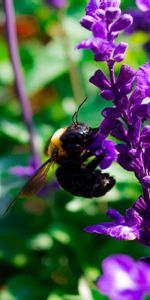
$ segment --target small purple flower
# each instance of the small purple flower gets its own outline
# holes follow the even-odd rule
[[[97,157],[102,156],[102,159],[99,165],[101,169],[105,169],[109,167],[112,163],[112,162],[117,160],[117,154],[116,145],[113,141],[105,139],[105,136],[101,135],[98,130],[98,134],[97,132],[96,135],[93,136],[92,141],[90,145],[87,150],[90,150],[93,156],[94,155]]]
[[[150,246],[150,204],[145,202],[144,197],[140,196],[133,205],[132,207],[126,210],[125,217],[123,216],[117,211],[113,209],[109,209],[107,212],[107,215],[114,220],[113,222],[101,223],[94,225],[89,226],[84,229],[86,231],[90,233],[94,233],[107,235],[114,238],[118,240],[133,240],[137,239],[141,243],[145,245]],[[149,178],[145,178],[146,182],[149,182]]]
[[[115,61],[121,61],[124,59],[127,46],[124,42],[124,44],[116,45],[114,40],[117,37],[119,32],[125,30],[128,26],[132,24],[132,18],[129,14],[125,14],[121,15],[121,10],[119,9],[120,1],[114,0],[91,0],[86,7],[86,14],[81,21],[81,25],[92,32],[92,37],[86,40],[82,41],[77,47],[79,49],[83,48],[84,49],[90,49],[94,54],[96,61],[108,61],[112,59]]]
[[[66,6],[66,2],[68,1],[64,0],[45,0],[45,2],[49,5],[53,6],[55,8],[62,8]]]
[[[131,68],[127,65],[123,64],[121,68],[117,78],[116,81],[116,87],[115,91],[112,87],[111,83],[105,76],[105,75],[102,70],[97,70],[94,75],[90,78],[90,82],[102,90],[100,94],[104,99],[109,100],[115,100],[115,97],[117,97],[117,105],[119,101],[121,102],[122,97],[130,93],[132,89],[135,77],[136,71]],[[120,56],[122,57],[124,56],[124,52],[127,46],[125,43],[120,43],[117,47],[114,52],[114,60],[115,58],[117,62],[118,61]],[[125,108],[125,102],[123,99],[123,105],[119,107],[122,110],[126,109]]]
[[[30,157],[29,164],[27,166],[23,166],[19,165],[14,167],[11,167],[9,171],[10,171],[11,174],[21,177],[29,177],[33,175],[37,169],[38,169],[39,165],[35,159],[31,158]]]
[[[100,276],[97,281],[97,286],[100,292],[108,296],[110,300],[143,300],[144,296],[150,293],[150,266],[144,261],[135,261],[130,257],[126,255],[122,254],[118,254],[105,258],[102,264],[103,275]]]

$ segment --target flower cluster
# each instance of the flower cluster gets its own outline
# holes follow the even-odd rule
[[[121,10],[119,8],[120,0],[114,0],[108,1],[104,0],[102,1],[98,1],[90,0],[89,4],[86,7],[86,14],[81,21],[81,25],[92,32],[92,37],[88,39],[81,42],[77,47],[79,49],[81,48],[86,49],[90,49],[94,54],[96,61],[107,61],[112,60],[120,62],[124,59],[125,52],[127,48],[127,43],[122,42],[117,45],[115,42],[115,38],[117,37],[119,32],[125,30],[132,22],[132,17],[128,14],[121,14]]]
[[[126,64],[122,64],[117,76],[115,76],[114,66],[116,62],[120,62],[124,59],[127,46],[124,42],[120,42],[117,46],[115,40],[119,32],[126,29],[132,22],[132,17],[127,14],[121,14],[119,7],[119,1],[111,0],[91,0],[86,7],[86,16],[80,21],[83,26],[92,32],[92,38],[81,42],[77,48],[89,48],[94,54],[96,61],[105,61],[107,65],[109,73],[109,79],[100,68],[90,79],[90,82],[96,86],[100,91],[100,95],[108,102],[112,100],[113,106],[105,108],[102,112],[104,118],[99,127],[99,136],[91,146],[100,145],[99,139],[102,139],[104,144],[105,139],[110,135],[118,140],[118,144],[112,147],[112,153],[110,145],[109,152],[111,157],[111,161],[116,160],[125,169],[134,173],[142,187],[143,192],[143,196],[139,196],[131,208],[127,209],[125,217],[121,216],[116,210],[108,210],[107,214],[115,221],[86,227],[85,231],[109,235],[117,239],[121,239],[130,240],[137,239],[142,243],[150,246],[150,237],[149,233],[150,223],[149,221],[150,211],[150,126],[147,121],[150,120],[150,102],[146,100],[150,97],[150,61],[143,65],[136,71]],[[116,150],[117,152],[117,157],[112,155]]]
[[[102,267],[103,271],[103,275],[98,278],[97,282],[97,286],[101,293],[107,295],[110,300],[142,300],[145,295],[150,293],[150,266],[147,262],[143,261],[134,261],[131,257],[121,254],[113,255],[106,258],[103,262]]]

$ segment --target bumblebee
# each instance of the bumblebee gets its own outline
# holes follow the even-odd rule
[[[44,186],[50,166],[55,162],[58,166],[56,172],[56,176],[59,183],[63,188],[72,194],[78,196],[89,198],[103,196],[107,192],[114,186],[115,182],[114,178],[110,176],[106,173],[101,173],[101,170],[97,167],[104,156],[104,152],[98,156],[93,158],[89,163],[88,159],[92,157],[93,155],[91,151],[87,150],[92,141],[94,137],[98,132],[98,128],[92,128],[83,123],[78,121],[78,113],[81,106],[85,101],[86,99],[80,105],[78,109],[75,113],[72,118],[72,123],[70,126],[57,130],[48,142],[45,150],[45,154],[49,157],[47,161],[41,166],[29,180],[22,190],[19,194],[19,197],[26,197],[31,196],[36,193]]]

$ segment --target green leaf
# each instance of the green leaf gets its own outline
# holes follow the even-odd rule
[[[0,122],[0,132],[21,143],[25,144],[29,141],[29,137],[28,133],[23,124],[24,123],[16,122],[18,123],[14,123],[14,121],[7,120],[3,119],[1,119]]]
[[[67,63],[64,52],[62,44],[58,39],[58,41],[54,41],[50,43],[46,46],[42,47],[39,45],[34,45],[36,48],[34,55],[34,63],[33,67],[31,71],[27,73],[26,80],[26,85],[27,91],[31,94],[38,91],[39,90],[45,85],[50,82],[62,75],[67,69]]]

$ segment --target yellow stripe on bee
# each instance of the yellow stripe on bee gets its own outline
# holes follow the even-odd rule
[[[66,153],[62,147],[62,144],[60,139],[61,137],[64,133],[66,129],[67,128],[61,128],[57,130],[53,135],[50,142],[48,149],[48,154],[51,158],[56,151],[57,151],[57,154],[59,158],[67,155],[66,154]]]

